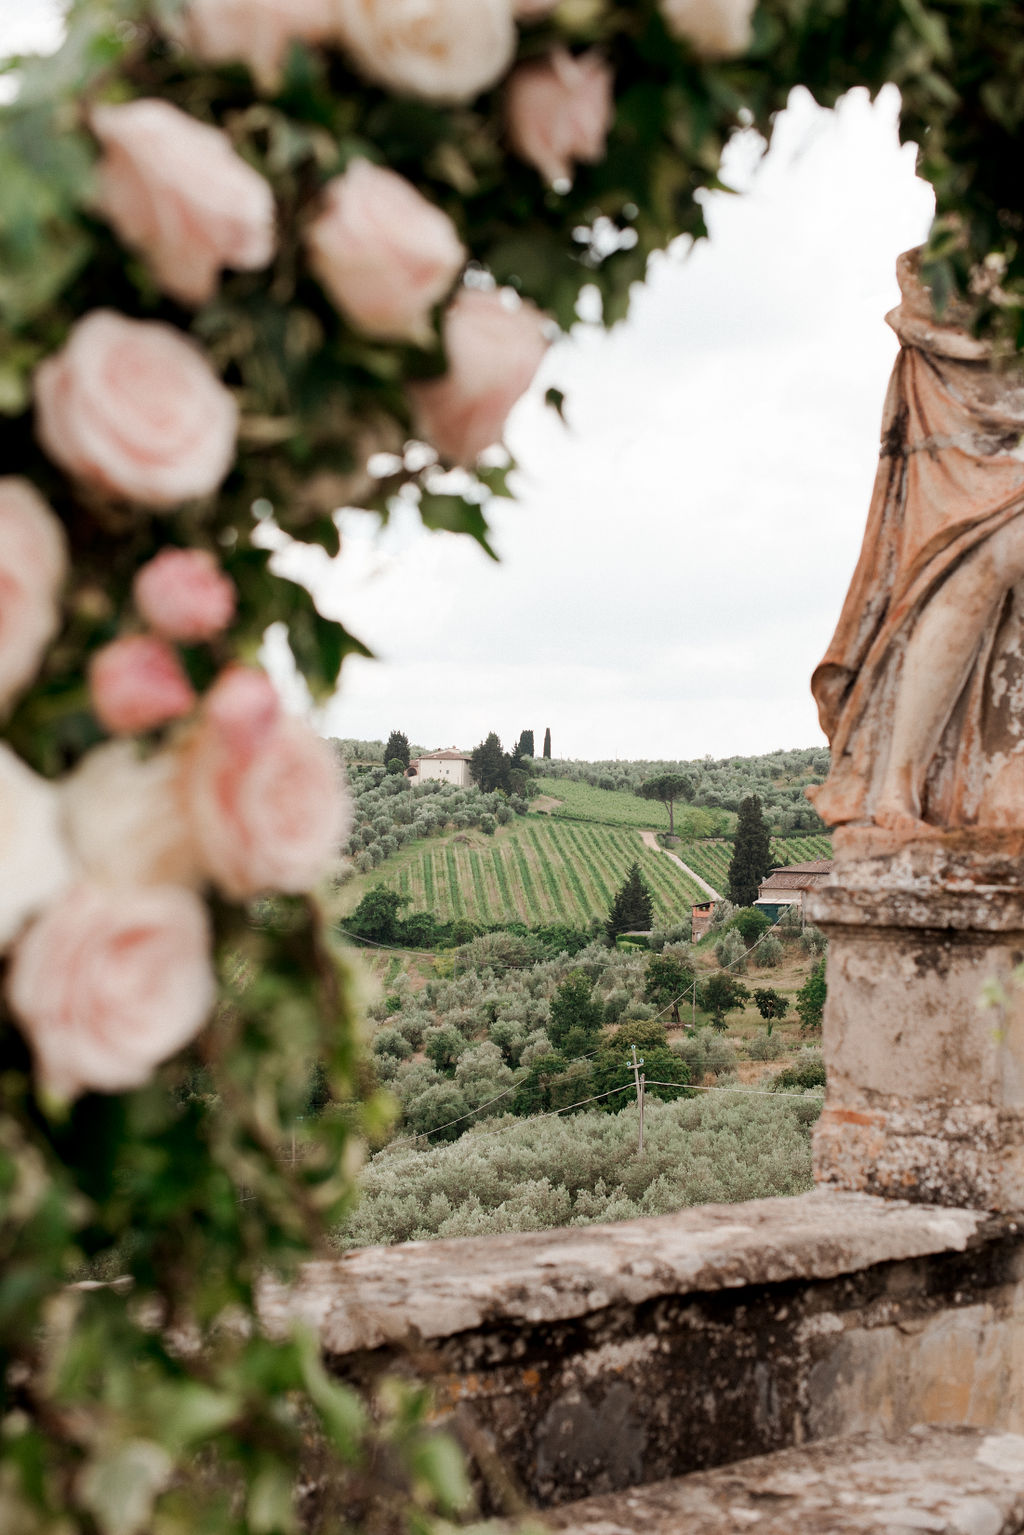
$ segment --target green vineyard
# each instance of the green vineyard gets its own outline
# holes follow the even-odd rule
[[[533,817],[515,822],[490,838],[475,830],[413,843],[369,873],[358,877],[344,886],[343,909],[351,912],[367,889],[378,883],[411,897],[410,911],[429,910],[440,921],[464,917],[487,924],[518,919],[530,925],[562,922],[580,926],[594,917],[604,918],[631,862],[637,858],[654,896],[655,920],[662,925],[688,920],[692,902],[706,898],[698,886],[664,854],[644,846],[637,832],[603,825],[549,821]]]
[[[686,843],[676,849],[678,856],[697,874],[723,895],[728,885],[728,870],[733,851],[732,843],[723,840]],[[773,838],[771,842],[771,852],[774,863],[784,865],[830,858],[833,854],[829,835],[812,835],[799,837]]]

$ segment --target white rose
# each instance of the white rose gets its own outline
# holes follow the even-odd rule
[[[61,832],[59,795],[56,787],[31,771],[8,747],[0,744],[0,867],[4,873],[0,885],[0,945],[6,946],[28,918],[44,907],[73,877],[73,865]]]
[[[235,400],[213,372],[200,350],[176,328],[159,322],[136,321],[110,310],[98,309],[74,323],[64,347],[41,363],[35,374],[36,430],[41,444],[50,457],[78,481],[153,508],[168,508],[216,490],[233,463],[238,414]]]
[[[9,1003],[32,1049],[41,1086],[55,1096],[69,1100],[83,1091],[120,1092],[146,1083],[156,1065],[181,1049],[201,1028],[216,998],[211,961],[209,924],[205,904],[193,893],[177,886],[105,887],[81,881],[70,888],[25,931],[15,947],[5,986]]]
[[[712,60],[729,58],[741,55],[749,48],[752,35],[751,20],[757,0],[660,0],[661,9],[670,33],[690,44],[699,56]]]
[[[47,646],[58,630],[60,619],[59,595],[67,573],[67,543],[62,525],[29,481],[15,477],[1,477],[0,482],[0,711],[6,711],[15,698],[34,679]]]
[[[87,875],[100,883],[198,885],[201,881],[192,840],[183,812],[180,784],[181,760],[177,751],[166,749],[142,759],[131,742],[119,741],[105,744],[88,753],[61,789],[65,830],[70,846]]]
[[[105,152],[98,169],[99,187],[98,207],[126,244],[142,252],[162,289],[185,304],[206,303],[214,294],[221,267],[250,271],[268,265],[274,253],[274,202],[270,185],[234,151],[226,135],[162,100],[139,99],[130,103],[95,107],[89,121]]]
[[[516,50],[516,33],[511,0],[337,0],[341,39],[363,75],[392,90],[441,102],[467,102],[492,85],[508,70]]]
[[[324,207],[306,231],[311,266],[337,307],[362,331],[379,338],[426,342],[431,336],[431,309],[451,290],[467,256],[450,219],[400,175],[359,158],[324,188]]]

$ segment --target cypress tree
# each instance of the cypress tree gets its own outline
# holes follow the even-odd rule
[[[545,728],[545,734],[543,748],[543,758],[551,759],[551,736],[550,727]]]
[[[533,757],[535,749],[534,744],[534,732],[531,730],[523,730],[516,746],[514,755],[518,758],[525,756]]]
[[[499,788],[508,792],[510,788],[510,758],[503,750],[500,740],[496,733],[492,732],[473,751],[470,756],[470,771],[476,785],[484,792],[488,793]]]
[[[384,760],[385,766],[394,760],[400,760],[407,769],[410,764],[410,747],[407,735],[403,732],[397,731],[392,731],[384,748]]]
[[[738,819],[733,855],[728,871],[729,899],[738,906],[749,907],[756,901],[759,883],[765,878],[771,866],[770,833],[762,811],[761,801],[756,794],[744,799],[739,806]]]
[[[653,896],[642,875],[639,862],[635,860],[630,866],[624,883],[616,893],[605,925],[608,938],[613,944],[619,933],[636,930],[644,931],[651,929],[653,914]]]

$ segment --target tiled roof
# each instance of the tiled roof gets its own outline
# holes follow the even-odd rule
[[[784,866],[777,866],[772,870],[773,874],[782,872],[799,873],[830,874],[833,868],[834,860],[830,859],[823,859],[809,862],[791,864]]]
[[[759,885],[759,897],[767,892],[781,891],[805,890],[817,888],[828,882],[832,867],[831,860],[822,860],[815,863],[793,866],[776,870]]]
[[[440,750],[433,752],[424,754],[415,760],[419,761],[440,760],[459,760],[466,761],[470,760],[469,755],[461,752],[454,748]]]

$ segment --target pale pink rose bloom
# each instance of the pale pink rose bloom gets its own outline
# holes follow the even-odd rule
[[[97,652],[90,661],[88,672],[90,693],[94,711],[105,728],[115,734],[128,734],[151,729],[188,714],[195,704],[195,695],[175,650],[160,637],[134,634],[116,639]]]
[[[59,796],[56,787],[30,770],[6,745],[0,745],[0,866],[4,871],[0,887],[0,946],[6,946],[27,919],[48,904],[73,877],[73,864],[61,830]]]
[[[294,893],[310,890],[329,869],[350,826],[349,808],[339,767],[328,745],[302,722],[284,714],[270,681],[261,673],[235,666],[223,673],[205,699],[200,723],[184,746],[185,801],[199,855],[211,880],[229,897],[242,899],[267,891]]]
[[[234,398],[218,379],[198,348],[177,329],[158,322],[139,322],[102,308],[91,312],[73,326],[63,349],[42,362],[35,374],[36,431],[43,448],[72,477],[105,492],[160,509],[212,493],[221,484],[234,459],[238,411]]]
[[[125,243],[143,253],[160,288],[185,304],[200,305],[213,297],[221,267],[249,271],[267,266],[275,249],[273,196],[269,183],[234,151],[227,136],[162,100],[142,99],[123,104],[95,107],[89,121],[105,152],[98,168],[98,207]]]
[[[548,347],[543,315],[527,301],[514,308],[507,307],[498,292],[462,289],[445,314],[442,330],[448,359],[448,372],[438,379],[410,386],[417,433],[435,446],[442,457],[456,463],[472,465],[484,449],[500,441],[509,411],[529,386]]]
[[[311,267],[338,308],[353,324],[371,336],[424,343],[431,339],[430,310],[450,291],[467,257],[451,219],[400,175],[359,158],[324,188],[323,209],[306,230]]]
[[[67,541],[61,523],[29,481],[16,477],[0,477],[0,711],[5,711],[36,675],[45,650],[60,626],[60,594],[68,569]]]
[[[571,181],[575,162],[595,163],[602,158],[614,111],[611,69],[594,51],[575,58],[561,47],[544,60],[523,65],[514,72],[507,85],[506,110],[510,143],[515,153],[534,166],[550,184]]]
[[[7,998],[33,1051],[38,1079],[46,1092],[67,1101],[84,1091],[119,1092],[145,1084],[156,1065],[181,1049],[202,1027],[216,997],[205,904],[192,892],[174,885],[103,887],[84,881],[67,890],[20,938],[6,980]]]
[[[210,640],[223,631],[235,616],[236,590],[232,581],[222,571],[213,555],[205,550],[166,548],[139,570],[134,579],[133,594],[137,608],[149,626],[164,638],[190,643]]]
[[[183,42],[197,58],[209,63],[242,62],[248,66],[257,82],[265,89],[272,90],[278,83],[289,46],[294,41],[314,44],[331,40],[336,30],[333,0],[189,0],[180,32]]]
[[[678,38],[690,44],[698,55],[711,60],[740,56],[749,48],[752,37],[751,20],[758,0],[660,0],[660,6],[669,30]]]
[[[63,824],[69,846],[84,874],[100,883],[199,885],[202,880],[190,828],[183,812],[180,753],[172,747],[141,757],[134,743],[115,740],[91,750],[60,787]]]
[[[467,102],[496,82],[512,64],[517,42],[511,0],[336,0],[340,38],[363,75],[397,92],[440,102]]]

